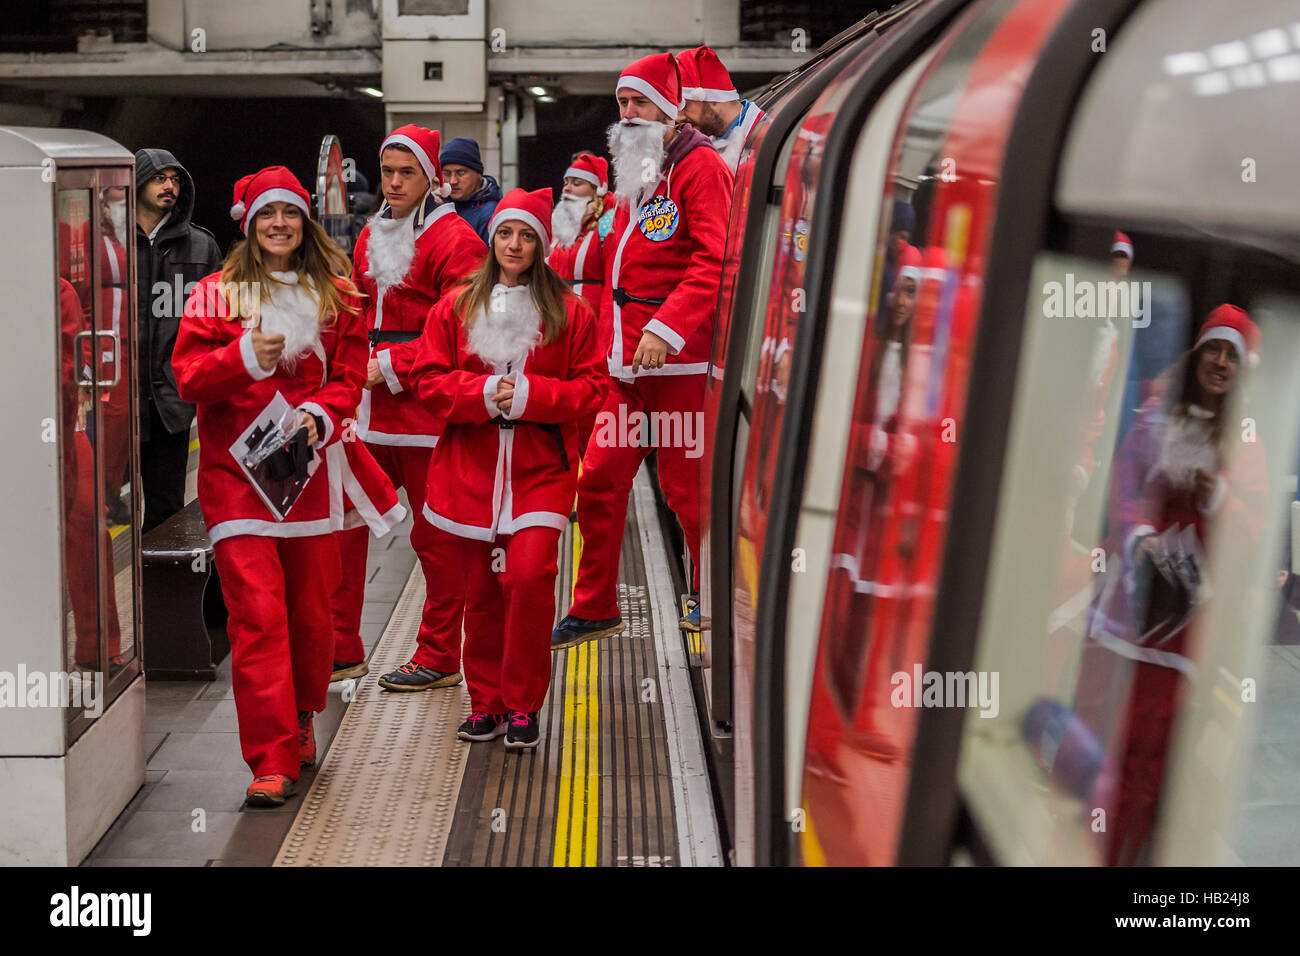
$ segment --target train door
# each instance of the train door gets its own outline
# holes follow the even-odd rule
[[[876,262],[857,348],[856,371],[838,494],[804,481],[801,467],[774,497],[763,576],[756,658],[768,670],[755,678],[768,724],[755,752],[757,862],[894,863],[903,824],[920,700],[900,690],[927,661],[958,452],[964,439],[970,355],[981,320],[979,296],[991,235],[1004,146],[1029,69],[1068,4],[1065,0],[992,0],[972,6],[948,29],[907,102],[878,197],[870,248]],[[810,628],[809,608],[788,606],[795,533],[817,536],[816,510],[831,508],[835,513],[809,689],[786,685],[813,653],[799,632]],[[814,418],[811,405],[787,415],[781,441],[784,454],[808,447]],[[807,727],[800,768],[785,738],[786,727],[800,729],[789,713],[801,704],[807,693]],[[786,801],[786,777],[800,777],[799,804],[791,816]],[[853,246],[841,236],[839,263]],[[816,606],[818,589],[798,588]],[[819,447],[835,448],[828,434]]]
[[[858,46],[852,59],[839,70],[800,122],[792,138],[777,222],[778,237],[768,286],[755,301],[764,305],[762,320],[750,328],[745,359],[747,372],[742,388],[750,384],[751,419],[744,446],[738,446],[739,471],[735,478],[739,494],[731,559],[731,598],[735,726],[737,863],[754,863],[754,791],[746,785],[754,778],[754,733],[766,723],[757,712],[755,639],[761,602],[759,570],[764,563],[768,516],[778,471],[790,466],[788,456],[779,463],[778,442],[792,389],[804,389],[808,382],[791,378],[794,353],[804,345],[799,318],[808,312],[807,269],[816,244],[826,242],[825,220],[832,197],[822,198],[825,150],[833,124],[838,123],[847,97],[860,95],[864,74],[881,59],[881,49],[894,50],[892,61],[899,70],[907,57],[898,48],[909,41],[907,18],[895,17],[878,25],[879,34]]]
[[[792,143],[791,130],[849,53],[846,44],[806,68],[803,75],[783,84],[772,96],[758,103],[768,113],[755,127],[740,160],[733,199],[704,408],[705,420],[701,492],[702,522],[701,616],[713,623],[691,647],[693,661],[704,668],[711,721],[716,725],[729,725],[733,715],[731,684],[731,567],[732,529],[738,501],[739,456],[746,447],[758,353],[751,345],[751,336],[762,331],[763,298],[777,242],[782,185]]]
[[[1009,352],[1018,354],[1009,419],[984,472],[997,475],[995,519],[990,528],[954,521],[954,538],[989,555],[975,616],[947,635],[951,644],[967,641],[970,674],[999,678],[992,712],[962,714],[956,783],[965,824],[956,840],[976,858],[1007,864],[1285,865],[1300,861],[1297,716],[1300,712],[1300,593],[1296,588],[1296,481],[1300,428],[1300,197],[1285,176],[1271,180],[1262,171],[1295,169],[1300,143],[1295,124],[1275,121],[1293,106],[1300,75],[1300,29],[1294,3],[1240,3],[1226,20],[1208,0],[1148,0],[1118,27],[1070,116],[1047,99],[1031,125],[1063,145],[1058,179],[1044,183],[1052,214],[1044,233],[1025,215],[1017,223],[1029,242],[1007,249],[1017,281],[999,287]]]

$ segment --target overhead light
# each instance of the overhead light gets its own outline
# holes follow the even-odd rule
[[[383,98],[384,94],[380,89],[371,86],[359,87],[360,91],[373,97],[379,98]]]
[[[554,103],[556,99],[552,96],[548,95],[543,95],[538,97],[538,102],[545,103]]]
[[[528,91],[534,95],[539,97],[543,97],[547,95],[546,89],[540,86],[528,86]]]

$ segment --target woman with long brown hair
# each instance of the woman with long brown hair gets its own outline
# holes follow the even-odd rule
[[[323,448],[341,439],[345,419],[355,413],[364,375],[366,339],[346,260],[320,226],[309,218],[308,194],[289,170],[279,165],[242,178],[235,186],[232,211],[247,237],[232,250],[221,272],[204,277],[188,301],[172,359],[181,396],[197,405],[200,450],[197,494],[214,551],[229,616],[233,687],[243,755],[255,777],[246,794],[249,805],[277,806],[291,795],[301,767],[315,762],[312,714],[324,708],[334,646],[329,597],[338,588],[339,564]]]
[[[457,733],[462,740],[486,741],[505,734],[508,749],[534,749],[539,741],[538,715],[549,685],[559,536],[567,524],[577,485],[578,420],[600,408],[608,382],[592,312],[545,262],[550,243],[551,191],[514,189],[503,198],[491,220],[489,254],[461,288],[446,295],[430,313],[412,375],[417,397],[447,424],[432,455],[423,517],[433,527],[437,546],[454,552],[453,566],[464,568],[466,594],[464,672],[473,710]]]

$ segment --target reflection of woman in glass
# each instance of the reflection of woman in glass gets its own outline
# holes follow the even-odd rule
[[[344,421],[355,413],[364,376],[366,339],[348,262],[320,225],[308,218],[308,194],[287,168],[268,167],[236,183],[232,210],[247,238],[233,248],[221,272],[204,277],[187,303],[172,359],[181,397],[197,405],[199,441],[198,497],[215,555],[229,616],[233,687],[243,756],[255,776],[245,795],[250,806],[277,806],[291,795],[301,767],[316,762],[312,714],[324,709],[334,646],[330,596],[339,587],[339,557],[333,532],[328,466],[311,464],[345,434]],[[277,427],[289,433],[296,455],[277,451],[276,469],[249,463],[249,450]],[[304,483],[296,499],[283,491],[291,478]]]
[[[1232,393],[1243,362],[1257,361],[1259,330],[1243,310],[1227,303],[1210,312],[1191,353],[1165,373],[1124,440],[1117,457],[1109,505],[1108,573],[1090,612],[1076,699],[1076,713],[1096,736],[1107,756],[1089,805],[1107,810],[1107,864],[1139,863],[1156,815],[1171,731],[1184,678],[1195,674],[1192,626],[1207,595],[1207,550],[1232,535],[1244,548],[1261,536],[1267,498],[1263,449],[1257,441],[1243,441],[1232,417]]]

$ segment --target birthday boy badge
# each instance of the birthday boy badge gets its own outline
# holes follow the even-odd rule
[[[666,196],[654,196],[640,211],[638,225],[641,232],[648,239],[655,242],[662,242],[668,239],[674,234],[679,222],[679,212],[674,202]]]

